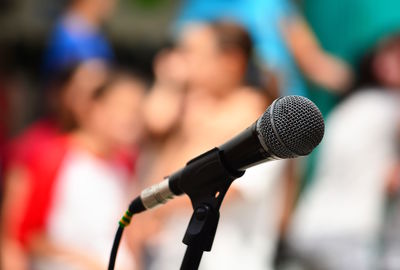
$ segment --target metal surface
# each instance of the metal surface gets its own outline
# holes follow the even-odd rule
[[[140,196],[143,204],[146,208],[147,209],[153,208],[159,205],[164,204],[175,196],[172,192],[169,187],[169,178],[166,178],[165,180],[142,191],[141,196]]]

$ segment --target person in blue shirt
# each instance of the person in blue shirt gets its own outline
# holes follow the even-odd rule
[[[92,59],[97,59],[102,60],[106,63],[111,63],[114,57],[112,49],[107,40],[101,31],[101,26],[113,10],[115,5],[116,0],[71,0],[66,11],[56,25],[51,35],[44,58],[43,69],[44,74],[47,78],[52,74],[69,66],[81,62]]]

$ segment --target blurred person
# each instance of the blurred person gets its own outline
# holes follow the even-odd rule
[[[150,93],[146,102],[145,119],[148,127],[158,134],[164,134],[164,140],[154,149],[153,160],[145,160],[143,177],[145,185],[151,184],[184,165],[187,161],[212,147],[220,145],[254,122],[260,115],[270,101],[262,92],[246,86],[244,79],[251,54],[252,42],[246,31],[235,23],[224,22],[189,24],[183,33],[176,49],[169,54],[160,56],[156,65],[156,73],[159,79]],[[273,252],[279,208],[279,191],[275,181],[282,169],[282,163],[278,162],[274,164],[269,163],[249,170],[244,178],[236,181],[230,189],[222,210],[221,220],[211,254],[206,254],[203,258],[200,269],[215,269],[219,268],[240,269],[247,267],[254,269],[268,269],[268,260]],[[187,198],[182,197],[157,210],[144,213],[134,224],[138,227],[150,227],[146,234],[150,237],[144,241],[147,247],[147,268],[152,269],[178,269],[186,247],[180,242],[190,216],[190,205]],[[165,95],[172,99],[164,106]],[[168,119],[168,125],[160,119]],[[266,216],[271,211],[271,217]]]
[[[27,195],[33,190],[37,182],[41,183],[47,181],[40,178],[51,179],[54,172],[63,155],[64,145],[61,139],[54,148],[58,148],[58,152],[48,149],[46,164],[49,164],[48,170],[42,172],[41,177],[31,175],[27,167],[34,163],[35,156],[46,153],[40,149],[50,141],[59,136],[60,132],[67,131],[75,125],[73,118],[74,110],[82,107],[85,93],[79,93],[80,98],[76,99],[76,92],[68,97],[58,97],[59,93],[72,93],[68,91],[53,91],[59,87],[63,88],[65,82],[78,62],[99,58],[106,62],[111,62],[113,57],[112,51],[108,43],[99,30],[101,25],[113,8],[114,1],[71,0],[65,15],[54,30],[45,59],[43,66],[43,71],[47,83],[52,85],[51,90],[44,93],[40,109],[44,108],[43,117],[29,127],[6,147],[4,161],[4,193],[3,218],[7,220],[4,227],[5,239],[2,243],[9,248],[2,248],[2,257],[7,269],[17,269],[17,263],[22,267],[24,260],[24,245],[21,235],[26,234],[15,230],[19,226],[7,225],[19,223]],[[68,89],[81,90],[81,85],[77,85]],[[35,212],[36,217],[40,220],[40,210]],[[103,70],[98,70],[99,79],[103,75]],[[70,104],[56,104],[62,100]],[[97,81],[84,82],[87,86]],[[26,228],[38,225],[24,224]],[[11,255],[16,255],[18,259]],[[90,73],[87,78],[91,77]]]
[[[400,7],[399,1],[393,0],[385,0],[377,2],[373,0],[341,0],[337,1],[323,0],[304,0],[301,5],[306,20],[315,34],[324,50],[337,58],[341,59],[350,65],[354,71],[357,79],[359,72],[359,63],[362,58],[379,40],[388,35],[396,33],[400,27],[400,15],[397,11]],[[331,88],[325,85],[320,85],[310,84],[310,97],[315,101],[317,106],[324,112],[328,113],[338,102],[341,98],[336,94],[332,93]]]
[[[25,254],[31,233],[44,225],[44,217],[48,209],[48,197],[44,196],[51,189],[51,185],[60,164],[65,155],[67,143],[62,135],[76,127],[77,119],[84,115],[90,93],[104,80],[107,71],[102,61],[92,61],[79,65],[72,66],[53,77],[47,88],[46,116],[31,125],[18,136],[6,145],[3,176],[4,180],[4,195],[2,199],[2,209],[1,213],[2,227],[1,233],[3,240],[1,251],[2,267],[6,269],[27,269],[28,259]],[[29,222],[25,221],[23,215],[28,212],[30,217]],[[29,203],[35,201],[35,207]]]
[[[113,74],[90,95],[90,99],[83,115],[79,121],[77,128],[68,135],[68,148],[55,177],[51,193],[43,194],[51,197],[48,202],[50,206],[45,218],[45,226],[39,230],[33,232],[29,245],[30,253],[33,259],[33,269],[106,269],[118,219],[128,203],[128,192],[132,190],[132,181],[129,172],[119,158],[119,150],[128,147],[133,147],[141,135],[140,112],[140,106],[144,92],[144,85],[137,80],[126,75]],[[120,247],[117,265],[117,269],[134,269],[133,255],[124,241]],[[35,202],[31,202],[34,208]]]
[[[300,199],[288,236],[288,241],[293,255],[300,261],[301,269],[336,270],[379,269],[380,245],[380,235],[386,192],[385,188],[388,171],[395,164],[397,155],[396,151],[400,98],[399,94],[400,84],[400,40],[398,36],[393,36],[382,41],[364,63],[359,87],[333,111],[327,121],[325,138],[321,146],[320,163],[316,171],[313,183]]]
[[[247,28],[255,42],[255,49],[262,63],[279,75],[279,87],[281,96],[291,94],[308,96],[306,79],[318,85],[340,92],[347,90],[352,84],[352,71],[346,63],[325,52],[323,48],[304,19],[291,0],[255,0],[251,1],[241,0],[231,1],[227,0],[218,0],[211,3],[199,0],[185,0],[177,22],[178,27],[188,22],[193,21],[227,19],[235,21]]]
[[[184,109],[185,98],[189,87],[188,76],[187,60],[181,47],[179,46],[162,49],[156,56],[154,62],[154,71],[156,79],[148,96],[145,108],[145,119],[148,127],[149,133],[153,138],[163,138],[176,128]],[[244,85],[257,88],[256,90],[265,95],[271,100],[278,97],[278,92],[275,73],[264,69],[249,60],[245,76],[242,80]]]
[[[400,28],[400,15],[397,11],[400,7],[400,2],[395,0],[385,0],[377,2],[373,0],[341,0],[337,1],[323,0],[305,0],[301,2],[301,6],[305,19],[319,41],[324,51],[346,63],[350,66],[354,74],[355,83],[360,75],[359,64],[363,56],[381,39],[386,36],[397,32]],[[316,104],[325,116],[328,116],[330,112],[343,98],[343,93],[333,91],[329,85],[321,85],[311,82],[308,86],[309,96]],[[309,158],[306,174],[301,185],[301,190],[306,190],[308,186],[312,184],[310,181],[315,178],[313,176],[319,160],[318,151],[314,151]],[[303,51],[304,55],[308,55],[307,51]]]
[[[255,91],[243,85],[243,81],[251,48],[251,42],[246,32],[240,27],[232,23],[218,23],[212,24],[196,24],[189,26],[183,35],[177,49],[160,54],[155,67],[155,72],[157,76],[157,80],[146,101],[145,116],[146,123],[150,133],[164,135],[170,133],[172,138],[177,136],[172,133],[192,132],[202,136],[198,131],[208,132],[202,126],[209,124],[207,113],[206,106],[222,114],[221,119],[228,113],[221,106],[231,107],[230,103],[236,103],[242,96],[259,106],[253,110],[261,112],[267,102],[260,92]],[[256,114],[251,110],[247,110],[246,115],[242,114],[241,119]],[[166,95],[174,95],[178,95],[165,105]],[[197,131],[193,130],[194,120],[200,125]],[[168,120],[159,122],[160,117]],[[221,133],[216,132],[215,136],[219,137]],[[231,134],[231,130],[224,132]],[[193,137],[186,135],[188,139]]]
[[[52,32],[44,58],[43,69],[45,76],[48,76],[54,72],[75,63],[92,59],[100,59],[107,63],[111,63],[114,57],[113,52],[106,38],[101,30],[101,26],[111,14],[117,1],[115,0],[69,0],[67,8],[63,16],[62,16]]]

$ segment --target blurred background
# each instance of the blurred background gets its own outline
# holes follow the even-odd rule
[[[105,269],[118,221],[130,201],[145,187],[158,182],[197,155],[224,142],[253,123],[277,97],[288,95],[301,95],[310,99],[320,108],[325,120],[325,137],[309,157],[270,162],[250,169],[231,186],[221,210],[221,218],[212,252],[204,254],[200,269],[357,270],[400,269],[400,2],[396,0],[202,0],[0,0],[0,269],[11,270],[40,269]],[[191,214],[190,201],[183,196],[163,207],[136,216],[125,232],[118,256],[116,269],[178,269],[186,248],[181,242]]]

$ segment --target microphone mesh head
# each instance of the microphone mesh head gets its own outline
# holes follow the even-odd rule
[[[263,145],[267,147],[269,152],[280,158],[292,158],[307,155],[321,142],[324,134],[324,121],[321,113],[315,104],[307,98],[299,96],[287,96],[275,100],[263,115],[257,120],[257,131],[261,140]]]

